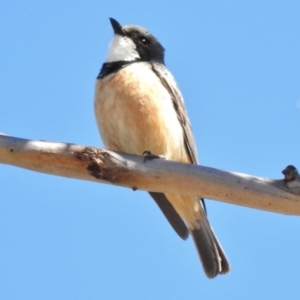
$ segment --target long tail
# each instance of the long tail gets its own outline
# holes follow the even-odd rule
[[[205,272],[208,278],[213,278],[220,274],[227,274],[230,270],[230,266],[226,256],[221,246],[210,225],[206,216],[205,212],[203,211],[202,217],[199,223],[199,228],[189,228],[192,235],[200,258]]]

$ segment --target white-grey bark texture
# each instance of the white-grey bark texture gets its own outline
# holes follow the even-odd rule
[[[115,152],[94,147],[71,144],[29,140],[6,136],[0,133],[0,163],[11,165],[35,171],[61,176],[117,185],[130,188],[148,191],[187,194],[253,208],[280,213],[294,215],[300,215],[300,181],[297,169],[290,165],[283,171],[284,179],[268,179],[206,167],[157,159],[145,160],[143,156],[139,156]]]

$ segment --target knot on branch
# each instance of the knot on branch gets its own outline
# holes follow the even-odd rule
[[[287,182],[292,182],[300,179],[299,173],[297,169],[293,165],[289,165],[281,172],[283,173],[285,178],[283,179]]]
[[[115,167],[117,164],[116,158],[108,152],[104,150],[91,147],[85,147],[80,151],[76,151],[75,155],[77,159],[87,164],[86,168],[89,174],[94,177],[100,180],[104,180],[115,184],[118,171]],[[126,166],[126,161],[125,164]]]
[[[300,195],[300,177],[297,168],[292,165],[288,165],[282,172],[284,175],[284,181],[289,189],[290,192],[297,195]]]

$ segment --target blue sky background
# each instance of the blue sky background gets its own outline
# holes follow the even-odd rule
[[[282,178],[281,171],[290,163],[300,168],[299,150],[300,113],[300,1],[116,1],[110,0],[88,1],[34,1],[0,0],[0,132],[24,138],[102,146],[94,119],[93,106],[94,82],[106,55],[112,31],[108,18],[113,17],[123,24],[134,24],[144,26],[157,36],[166,49],[166,64],[176,78],[184,96],[196,139],[202,165],[226,170],[273,178]],[[263,299],[299,299],[300,239],[300,218],[260,211],[207,200],[209,218],[231,262],[232,270],[229,275],[210,280],[205,277],[191,238],[185,242],[177,237],[147,193],[122,188],[41,174],[0,164],[0,299]]]

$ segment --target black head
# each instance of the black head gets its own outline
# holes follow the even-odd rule
[[[157,39],[150,33],[145,29],[141,27],[135,26],[122,26],[114,19],[110,17],[110,21],[113,28],[115,34],[120,36],[131,40],[135,44],[135,49],[139,56],[141,61],[154,61],[164,63],[164,49]]]

